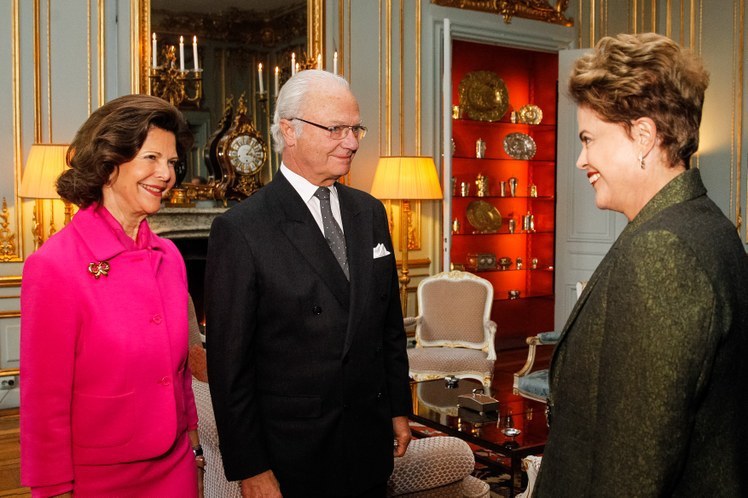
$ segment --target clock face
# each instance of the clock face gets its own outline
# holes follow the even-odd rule
[[[265,152],[262,143],[255,137],[248,135],[240,135],[230,142],[227,154],[230,163],[237,173],[242,174],[254,174],[258,172],[265,162]]]

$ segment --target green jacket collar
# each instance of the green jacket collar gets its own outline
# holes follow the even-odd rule
[[[676,177],[667,184],[648,202],[631,222],[627,225],[626,230],[631,230],[640,226],[662,211],[672,206],[701,196],[706,195],[707,191],[701,179],[699,168],[692,168],[685,171]]]

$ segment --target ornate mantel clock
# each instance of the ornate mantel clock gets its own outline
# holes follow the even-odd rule
[[[223,172],[222,187],[225,187],[226,199],[243,199],[249,196],[262,186],[260,176],[267,157],[267,151],[265,143],[260,134],[254,127],[251,120],[248,116],[244,96],[243,94],[239,100],[237,111],[231,126],[221,138],[218,143],[216,154],[218,162]]]

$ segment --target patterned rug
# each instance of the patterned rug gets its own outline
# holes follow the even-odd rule
[[[468,442],[476,458],[475,469],[471,474],[489,484],[492,498],[500,498],[509,497],[510,475],[483,463],[481,461],[495,462],[505,466],[509,466],[509,459],[487,449]],[[416,435],[415,437],[447,436],[447,434],[413,421],[409,421],[411,429]]]

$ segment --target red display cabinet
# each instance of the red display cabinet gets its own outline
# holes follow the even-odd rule
[[[492,319],[498,323],[497,348],[504,349],[523,345],[525,337],[554,328],[554,295],[557,90],[558,54],[454,40],[452,47],[452,177],[450,266],[471,271],[491,282],[494,288]],[[484,255],[478,267],[475,255]],[[504,105],[507,110],[498,118]]]

